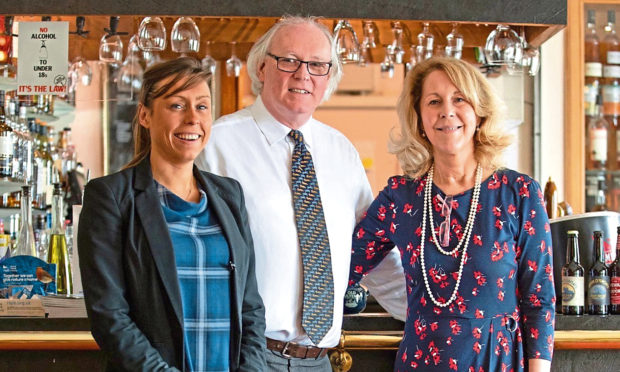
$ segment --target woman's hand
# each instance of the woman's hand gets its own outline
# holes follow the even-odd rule
[[[549,372],[551,368],[551,361],[546,360],[542,359],[529,359],[529,371],[532,372]]]

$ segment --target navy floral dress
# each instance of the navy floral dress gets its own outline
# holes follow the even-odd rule
[[[502,169],[497,171],[482,183],[478,207],[456,300],[447,307],[435,306],[426,291],[420,264],[420,253],[425,177],[414,179],[398,176],[389,179],[388,184],[371,205],[354,232],[350,279],[350,284],[354,284],[381,261],[395,244],[400,250],[408,294],[408,307],[404,333],[395,363],[394,371],[457,371],[486,372],[527,370],[527,360],[531,358],[551,359],[553,351],[555,300],[550,227],[539,184],[529,177],[511,170]],[[436,299],[443,303],[450,298],[456,283],[463,247],[450,257],[440,253],[432,241],[430,224],[427,220],[425,263],[429,284]],[[450,217],[449,250],[454,249],[463,235],[473,193],[472,189],[453,196]],[[445,193],[432,185],[433,227],[437,233],[445,216],[441,215]]]

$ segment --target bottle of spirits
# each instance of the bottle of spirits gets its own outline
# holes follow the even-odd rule
[[[605,170],[607,166],[609,123],[605,120],[600,106],[602,102],[601,96],[597,96],[597,104],[595,107],[595,116],[592,116],[588,122],[587,139],[587,152],[586,170]]]
[[[584,292],[585,294],[584,277],[585,271],[583,267],[580,263],[578,236],[578,231],[574,230],[567,231],[566,263],[562,268],[562,275],[561,279],[562,287],[562,314],[569,315],[584,315]]]
[[[37,257],[35,242],[32,223],[31,204],[31,195],[30,186],[22,186],[21,205],[21,225],[15,247],[12,256],[23,255],[27,255]]]
[[[620,129],[620,65],[605,65],[603,75],[604,76],[602,89],[603,105],[603,111],[604,117],[609,124],[608,141],[608,170],[615,170],[620,169],[620,135],[618,132]]]
[[[616,255],[615,259],[612,263],[609,268],[610,276],[610,292],[611,296],[610,303],[611,303],[610,310],[611,314],[620,314],[620,226],[617,226],[617,232]]]
[[[48,251],[49,245],[49,231],[47,228],[46,215],[42,214],[37,214],[34,219],[34,230],[35,242],[38,254],[38,257],[45,261],[47,260]]]
[[[55,183],[54,187],[52,203],[52,225],[48,253],[48,263],[52,263],[56,264],[56,285],[58,294],[72,294],[72,275],[70,262],[63,225],[64,220],[63,205],[63,197],[62,188],[59,183]]]
[[[607,24],[605,27],[605,34],[601,43],[602,61],[604,65],[620,64],[620,39],[616,32],[616,17],[615,10],[607,10]]]
[[[557,217],[558,202],[557,197],[557,188],[555,184],[549,176],[549,179],[545,185],[544,192],[544,198],[546,209],[547,214],[549,219]]]
[[[598,186],[596,198],[596,204],[593,206],[592,211],[604,211],[608,210],[606,194],[607,189],[606,185],[605,180],[599,180],[598,182]]]
[[[600,55],[600,41],[596,29],[595,18],[595,14],[594,10],[588,10],[587,23],[585,34],[585,87],[584,91],[585,103],[585,116],[595,116],[594,109],[596,103],[596,99],[599,94],[600,86],[600,79],[602,75],[602,66]]]
[[[32,179],[33,143],[32,137],[29,129],[27,115],[27,107],[22,105],[19,110],[18,126],[21,133],[23,142],[21,150],[22,151],[21,156],[22,161],[21,166],[22,179],[27,183],[30,183]]]
[[[14,138],[12,129],[5,121],[6,117],[4,114],[4,110],[3,106],[0,106],[0,178],[9,178],[13,176],[13,162]]]
[[[588,287],[588,313],[592,315],[608,315],[610,303],[610,284],[609,269],[605,264],[605,260],[602,239],[602,231],[594,231],[594,260],[588,272],[589,276]]]

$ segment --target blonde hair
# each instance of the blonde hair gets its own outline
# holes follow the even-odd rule
[[[134,149],[134,157],[122,168],[125,169],[136,165],[146,158],[150,152],[151,146],[150,131],[139,123],[140,106],[151,108],[153,101],[162,96],[170,96],[190,88],[201,82],[209,82],[211,75],[209,71],[202,68],[200,61],[191,57],[182,57],[176,59],[156,64],[147,69],[143,76],[143,81],[139,97],[138,108],[132,122]],[[184,83],[172,91],[170,91],[176,84],[184,80]],[[166,79],[170,79],[164,84],[158,84]]]
[[[503,166],[502,160],[503,152],[512,143],[512,136],[506,133],[502,125],[501,102],[487,80],[475,67],[468,63],[457,59],[444,57],[436,57],[424,61],[416,65],[406,76],[404,86],[397,104],[397,109],[400,125],[400,133],[390,133],[389,151],[396,155],[405,175],[412,178],[419,177],[428,171],[433,161],[433,146],[423,134],[423,127],[420,114],[420,102],[424,81],[431,72],[438,70],[445,72],[451,81],[456,86],[473,108],[475,113],[480,119],[479,128],[474,136],[474,157],[484,168],[495,170]]]
[[[289,26],[309,24],[317,27],[325,36],[329,42],[330,48],[331,61],[332,65],[329,74],[329,82],[322,101],[326,101],[331,95],[336,90],[343,73],[341,64],[336,51],[336,46],[331,32],[326,26],[318,21],[322,18],[313,16],[307,17],[285,15],[256,41],[249,52],[247,59],[247,66],[248,74],[252,82],[252,92],[258,96],[262,93],[263,85],[258,76],[258,72],[267,57],[274,37],[280,31]]]

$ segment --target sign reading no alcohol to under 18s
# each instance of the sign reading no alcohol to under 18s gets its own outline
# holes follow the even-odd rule
[[[18,95],[31,95],[44,94],[61,95],[67,93],[68,51],[68,22],[19,22],[18,49],[19,53],[17,75]]]

